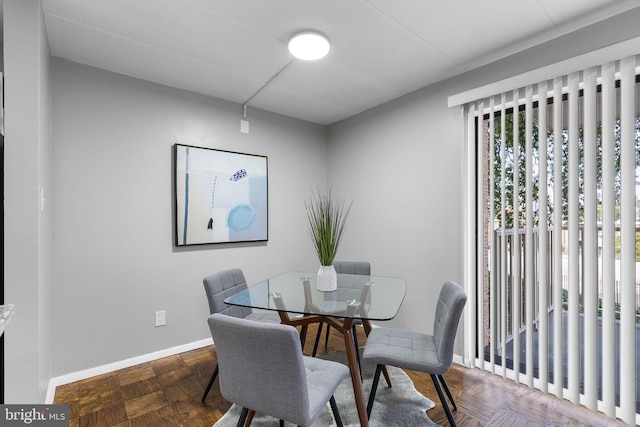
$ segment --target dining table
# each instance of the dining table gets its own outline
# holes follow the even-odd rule
[[[333,291],[322,291],[317,289],[317,273],[301,272],[289,272],[259,282],[225,299],[224,302],[230,305],[248,307],[253,309],[278,311],[281,323],[300,327],[300,337],[303,348],[309,324],[324,322],[340,332],[343,336],[357,410],[361,427],[368,427],[368,419],[359,364],[359,352],[354,336],[353,322],[361,322],[367,336],[371,330],[373,321],[385,321],[393,319],[398,313],[406,293],[406,283],[403,278],[367,275],[337,274],[337,289]],[[391,382],[385,368],[383,372],[387,382],[391,387]]]

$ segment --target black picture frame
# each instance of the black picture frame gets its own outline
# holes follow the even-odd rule
[[[174,177],[176,246],[182,246],[242,242],[268,241],[268,157],[263,155],[250,154],[179,144],[174,144]]]

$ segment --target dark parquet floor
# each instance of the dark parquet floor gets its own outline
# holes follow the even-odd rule
[[[194,427],[210,427],[232,406],[220,396],[217,379],[205,403],[201,403],[201,396],[216,363],[215,348],[210,346],[134,366],[61,386],[57,388],[54,403],[70,404],[70,427],[138,427],[142,426],[165,427],[183,426]],[[477,369],[470,370],[455,364],[445,376],[459,409],[453,414],[459,426],[625,426],[622,422],[571,404],[563,400]],[[426,413],[438,424],[449,425],[429,376],[421,373],[407,371],[417,390],[436,402],[436,407]],[[319,353],[343,349],[344,343],[340,335],[333,330],[326,351],[321,344]],[[316,330],[312,324],[309,329],[305,354],[311,353]],[[359,337],[364,345],[364,335],[359,329]]]

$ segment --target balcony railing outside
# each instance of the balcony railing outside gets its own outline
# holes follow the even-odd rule
[[[562,268],[563,310],[567,310],[568,275],[566,243],[568,239],[568,228],[561,229],[563,245],[562,264],[558,266],[553,251],[553,240],[555,231],[551,227],[548,231],[548,248],[541,251],[539,233],[537,228],[533,230],[533,242],[531,246],[534,252],[533,263],[534,302],[529,305],[526,298],[525,285],[525,278],[527,274],[525,261],[527,254],[527,235],[525,229],[494,229],[494,248],[490,251],[489,266],[489,275],[495,274],[497,286],[496,294],[500,296],[501,286],[500,280],[502,269],[506,269],[507,285],[506,314],[508,335],[507,339],[511,338],[513,327],[513,310],[514,256],[520,256],[520,268],[519,277],[521,282],[518,290],[520,294],[520,309],[521,317],[518,331],[525,327],[524,319],[526,319],[527,308],[531,306],[534,311],[533,315],[536,325],[539,320],[540,310],[539,296],[540,284],[539,257],[546,256],[548,260],[549,271],[547,271],[548,297],[546,313],[554,308],[553,297],[554,293],[553,272],[555,268]],[[616,304],[620,303],[619,259],[616,262],[615,300]],[[601,257],[598,257],[598,296],[601,301],[604,287],[602,280]],[[640,323],[640,283],[636,282],[636,323]],[[503,245],[506,245],[506,265],[501,265]],[[494,318],[501,319],[501,304],[494,307],[497,311]],[[640,279],[640,262],[636,262],[636,277]],[[515,248],[515,239],[516,231],[519,235],[520,247]],[[489,302],[488,285],[485,289],[485,304]],[[602,228],[598,226],[598,242],[602,240]],[[579,279],[581,296],[583,283],[581,274]],[[583,230],[581,226],[580,231],[580,247],[582,248],[582,236]],[[636,233],[640,232],[640,226],[637,226]],[[618,237],[620,230],[618,226],[616,233]],[[620,312],[616,307],[617,318]],[[580,262],[580,270],[582,273],[582,262]],[[582,300],[579,305],[582,311]],[[598,254],[602,253],[599,247]]]
[[[556,378],[553,360],[554,335],[560,333],[564,338],[564,345],[567,345],[568,329],[568,255],[566,251],[568,244],[568,229],[563,227],[562,232],[563,252],[560,263],[555,262],[553,247],[554,229],[548,230],[549,248],[540,248],[540,232],[536,228],[531,235],[534,242],[527,242],[528,235],[525,230],[499,229],[493,231],[493,248],[488,251],[485,261],[489,271],[487,276],[489,281],[484,283],[485,329],[483,336],[484,348],[484,359],[521,373],[528,372],[529,368],[526,364],[526,355],[530,350],[533,354],[533,363],[531,367],[534,378],[539,378],[539,365],[541,358],[547,357],[548,383],[562,382],[564,388],[568,388],[567,354],[566,349],[562,352],[563,364],[565,369],[561,377]],[[636,412],[640,413],[640,286],[637,281],[640,277],[640,262],[636,262],[636,284],[635,288],[636,326]],[[616,319],[620,317],[619,305],[621,297],[619,260],[615,261],[615,283],[606,285],[602,281],[602,258],[598,255],[598,296],[601,304],[604,287],[615,286]],[[562,290],[561,325],[554,328],[555,318],[553,273],[555,268],[561,268],[563,273],[561,284]],[[539,256],[546,256],[549,268],[547,280],[549,298],[545,307],[541,307],[539,300],[540,287]],[[534,300],[528,301],[525,287],[527,246],[534,250],[532,273],[534,291],[531,296]],[[539,335],[538,324],[542,315],[547,315],[548,355],[539,354],[539,340],[546,335]],[[533,310],[533,347],[528,349],[526,323],[528,307]],[[520,302],[520,321],[518,325],[513,325],[514,301],[514,292],[519,292]],[[620,392],[619,379],[621,375],[620,357],[617,357],[615,363],[617,382],[615,395],[616,405],[620,405]],[[520,257],[519,287],[513,288],[515,274],[513,269],[515,257]],[[579,306],[582,313],[583,276],[582,263],[580,263],[579,292],[580,297]],[[496,279],[493,297],[494,299],[489,311],[489,283],[492,277]],[[598,322],[597,342],[598,349],[602,344],[602,320]],[[598,356],[597,365],[597,378],[603,376],[603,361]],[[495,335],[494,342],[490,340],[490,323],[493,318]],[[580,371],[580,392],[584,394],[584,372]],[[506,328],[501,324],[503,307],[506,307]],[[620,322],[616,321],[614,334],[619,337],[620,329]],[[602,384],[598,383],[598,399],[602,399]],[[580,228],[580,253],[582,253],[582,238],[583,230]],[[583,316],[580,315],[580,330],[584,331]],[[516,352],[520,362],[518,367],[514,366]],[[598,227],[598,241],[601,242],[602,229]],[[520,243],[517,249],[515,242],[516,232]],[[506,289],[501,287],[506,273]],[[506,295],[506,301],[500,301],[501,295]],[[636,225],[636,236],[640,231],[640,227]],[[616,231],[616,239],[620,234],[619,227]],[[519,340],[515,340],[514,333],[518,333]],[[501,259],[506,259],[505,265],[501,265]],[[582,365],[583,357],[582,353],[580,359]],[[601,319],[600,310],[597,316]],[[583,337],[579,344],[583,345]],[[617,339],[616,346],[620,345]],[[616,352],[619,356],[619,348]]]

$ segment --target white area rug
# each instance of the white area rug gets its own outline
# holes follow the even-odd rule
[[[401,369],[393,367],[387,367],[393,387],[388,389],[384,376],[381,375],[369,423],[370,427],[389,427],[396,426],[401,427],[438,426],[426,416],[426,411],[434,407],[434,403],[425,397],[416,390],[411,379]],[[338,388],[334,396],[339,409],[342,421],[345,427],[359,427],[359,420],[354,400],[351,378],[347,377]],[[213,426],[217,427],[235,427],[240,416],[241,408],[235,405]],[[365,392],[365,405],[368,398],[375,369],[374,365],[363,365],[363,384]],[[251,424],[252,427],[270,427],[279,425],[279,420],[260,414],[256,414]],[[336,426],[329,404],[312,427]],[[337,361],[346,364],[346,355],[344,351],[339,351],[320,356],[324,359]],[[293,424],[285,422],[285,426],[289,427]]]

